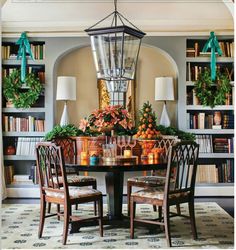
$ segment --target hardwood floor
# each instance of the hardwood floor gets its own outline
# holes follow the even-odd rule
[[[234,217],[234,198],[232,197],[199,197],[194,199],[197,202],[215,202],[220,206],[229,214],[233,217]],[[40,199],[20,199],[8,198],[4,200],[1,202],[4,204],[39,204]],[[127,200],[126,196],[125,195],[123,198],[124,202],[125,204]],[[106,204],[106,199],[104,196],[104,204]]]

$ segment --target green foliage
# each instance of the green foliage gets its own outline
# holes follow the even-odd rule
[[[195,136],[194,134],[186,132],[183,131],[173,127],[166,127],[162,125],[158,125],[157,128],[157,130],[161,132],[162,135],[169,135],[178,136],[179,139],[183,140],[187,140],[194,141],[196,137]]]
[[[12,101],[15,107],[18,108],[29,108],[37,101],[42,90],[42,85],[39,80],[33,73],[28,74],[26,77],[25,81],[26,85],[28,88],[26,90],[21,88],[23,83],[20,78],[20,71],[18,70],[13,70],[13,72],[8,76],[3,79],[3,93],[6,98],[8,101]]]
[[[216,80],[214,81],[211,80],[211,75],[209,70],[207,69],[202,72],[202,73],[198,75],[198,79],[195,83],[195,87],[194,87],[196,94],[197,97],[199,98],[200,102],[203,106],[209,106],[213,108],[214,106],[219,105],[224,105],[225,103],[226,98],[226,94],[230,93],[232,86],[230,85],[230,81],[226,75],[221,73],[217,69],[216,76]]]

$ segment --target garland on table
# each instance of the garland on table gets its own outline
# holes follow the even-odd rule
[[[25,80],[26,87],[24,91],[23,92],[22,85],[25,83],[21,81],[21,72],[18,70],[13,70],[13,72],[8,76],[4,78],[3,83],[3,93],[7,100],[12,102],[16,108],[29,108],[37,101],[42,90],[42,85],[39,80],[33,73],[27,74]]]
[[[226,95],[231,92],[232,86],[230,85],[230,81],[226,75],[221,73],[218,69],[216,72],[216,80],[212,82],[211,76],[211,72],[207,69],[198,75],[198,79],[195,83],[195,87],[194,88],[196,96],[199,100],[202,106],[209,106],[212,108],[217,105],[225,105]]]

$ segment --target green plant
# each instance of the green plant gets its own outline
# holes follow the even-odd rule
[[[32,106],[37,100],[42,90],[42,85],[39,80],[33,73],[27,74],[25,80],[26,88],[22,88],[22,84],[25,84],[21,81],[20,76],[20,71],[18,70],[13,70],[13,72],[8,76],[3,79],[3,93],[7,100],[12,102],[16,108],[28,108]]]
[[[225,103],[226,98],[226,94],[230,93],[232,86],[230,85],[230,81],[226,75],[221,73],[218,69],[216,75],[216,80],[214,81],[211,80],[211,76],[210,71],[207,69],[202,72],[202,73],[198,75],[198,79],[195,83],[195,87],[194,88],[196,95],[203,106],[209,106],[213,108],[216,105],[224,105]]]
[[[191,133],[185,132],[176,128],[169,126],[171,127],[166,127],[162,125],[158,125],[157,128],[158,132],[159,130],[162,135],[169,135],[178,136],[179,139],[183,140],[187,140],[194,141],[196,137],[195,136],[195,135]]]

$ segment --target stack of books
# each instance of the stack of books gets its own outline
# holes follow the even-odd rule
[[[218,165],[218,170],[219,182],[222,183],[231,182],[229,183],[234,182],[234,161],[232,160],[226,160],[226,163],[222,163],[221,165]]]
[[[7,165],[9,166],[5,166],[4,171],[5,177],[5,181],[6,185],[11,184],[13,182],[14,170],[14,166],[12,165]]]
[[[234,138],[214,138],[213,141],[214,149],[214,153],[233,153],[234,149],[233,146],[234,148]]]
[[[199,145],[199,153],[213,153],[212,136],[213,135],[196,135],[196,143],[200,144]]]
[[[35,155],[35,148],[37,143],[43,140],[43,138],[41,137],[18,137],[17,145],[16,150],[16,155]]]
[[[215,165],[200,165],[197,169],[196,179],[196,183],[218,183],[219,181],[218,174],[218,170]]]
[[[234,114],[224,114],[223,117],[223,129],[234,129]]]

